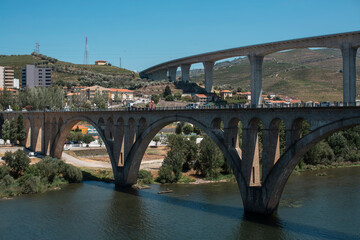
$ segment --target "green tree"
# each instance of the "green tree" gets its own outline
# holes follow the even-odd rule
[[[102,139],[99,135],[97,139],[99,146],[100,144],[100,148],[102,146],[103,142],[103,140]]]
[[[23,115],[21,113],[18,117],[17,122],[17,140],[18,140],[20,144],[26,139],[26,131],[25,131]]]
[[[193,128],[190,124],[186,124],[183,128],[183,133],[187,135],[191,134],[192,130],[193,132]]]
[[[190,139],[185,141],[185,150],[184,155],[185,153],[185,159],[184,163],[182,167],[182,171],[185,172],[189,171],[192,167],[193,169],[194,164],[198,159],[198,147],[196,143],[196,137],[194,136],[193,135]]]
[[[79,142],[83,140],[83,136],[82,132],[80,132],[70,131],[68,138],[69,141],[75,141]]]
[[[184,124],[183,122],[179,122],[176,127],[175,132],[175,133],[179,135],[180,134],[183,132],[183,128]]]
[[[199,128],[195,126],[193,126],[193,132],[198,135],[202,133],[201,132],[200,128]]]
[[[2,138],[6,144],[6,141],[10,139],[10,121],[7,119],[6,119],[3,124],[2,127]]]
[[[5,161],[6,165],[10,167],[11,171],[12,172],[14,177],[16,178],[19,176],[29,167],[30,161],[29,157],[26,154],[26,153],[19,149],[14,153],[9,152],[7,151],[4,156],[3,159]]]
[[[155,105],[156,104],[158,103],[160,99],[158,95],[154,94],[151,95],[151,100],[154,101]]]
[[[220,171],[220,167],[222,166],[224,161],[220,150],[212,140],[207,136],[206,135],[202,141],[201,141],[200,145],[200,149],[199,158],[194,167],[197,172],[202,174],[203,175],[208,178],[216,178],[218,175]]]
[[[86,145],[87,143],[87,147],[89,147],[89,143],[93,142],[95,140],[93,136],[89,134],[85,134],[82,139],[82,140]]]
[[[173,95],[168,95],[165,97],[165,101],[174,101],[174,99]]]
[[[92,104],[96,104],[96,107],[100,109],[104,109],[107,108],[108,98],[108,94],[106,93],[101,93],[98,91],[96,91],[96,92],[93,99],[92,100]]]
[[[171,90],[169,86],[167,85],[164,90],[163,96],[166,98],[167,96],[171,95]]]
[[[17,139],[17,124],[15,119],[12,119],[10,123],[10,136],[9,134],[11,144],[14,145],[16,143]]]
[[[153,139],[153,140],[155,143],[157,147],[159,140],[160,142],[160,137],[159,136],[155,136]]]
[[[181,96],[182,96],[180,92],[175,92],[174,94],[174,98],[177,100],[181,100]]]

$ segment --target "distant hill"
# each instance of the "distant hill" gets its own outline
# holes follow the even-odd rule
[[[305,101],[311,100],[324,101],[322,100],[338,101],[342,101],[342,62],[341,51],[334,49],[297,49],[293,50],[274,53],[269,55],[264,58],[263,69],[263,91],[267,93],[273,93],[295,97]],[[215,64],[214,77],[214,86],[221,86],[235,89],[240,86],[243,90],[250,90],[250,65],[247,58],[237,58],[231,61],[226,61]],[[204,81],[204,75],[203,70],[195,70],[191,72],[191,80],[200,83]],[[360,55],[358,52],[357,57],[357,81],[359,84],[360,78]],[[358,86],[358,97],[360,99],[360,90]]]
[[[108,66],[88,65],[76,64],[65,62],[43,55],[31,54],[33,55],[0,55],[0,66],[9,66],[13,68],[15,73],[15,78],[21,79],[21,69],[27,64],[34,64],[39,67],[48,67],[52,68],[52,75],[53,83],[61,81],[66,84],[68,82],[80,84],[79,78],[84,79],[83,83],[87,81],[91,83],[100,85],[107,87],[133,87],[141,81],[139,78],[138,74],[132,71],[114,66]]]

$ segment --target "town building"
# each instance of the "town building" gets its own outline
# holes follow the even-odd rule
[[[107,61],[101,60],[97,60],[96,62],[95,60],[95,65],[106,65],[107,63]]]
[[[197,94],[193,96],[193,97],[195,101],[195,102],[202,103],[206,103],[211,101],[212,99],[212,97],[210,96],[208,96],[204,94]]]
[[[21,86],[24,88],[25,87],[29,88],[38,87],[49,87],[52,85],[51,68],[38,68],[34,66],[36,65],[29,65],[27,64],[25,68],[22,69],[22,82]]]
[[[223,100],[229,97],[232,97],[232,92],[229,90],[222,90],[220,93],[221,100],[222,98]]]
[[[122,89],[110,88],[109,90],[110,96],[109,96],[111,101],[120,102],[128,100],[133,100],[134,98],[134,92],[131,90],[126,89]]]
[[[105,94],[109,95],[109,89],[107,88],[102,87],[98,85],[94,85],[96,86],[87,87],[81,90],[80,91],[80,95],[85,96],[86,99],[89,100],[94,98],[97,93],[100,94]]]
[[[14,71],[11,67],[5,66],[0,66],[0,87],[2,88],[6,87],[7,88],[13,88],[14,76]]]
[[[13,81],[13,88],[18,89],[20,88],[20,83],[19,79],[14,78]]]

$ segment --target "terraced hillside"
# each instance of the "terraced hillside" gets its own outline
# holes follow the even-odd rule
[[[334,49],[297,49],[289,51],[278,52],[265,57],[263,65],[263,91],[267,93],[275,93],[299,98],[305,101],[311,100],[324,101],[342,101],[342,62],[341,51]],[[243,90],[250,90],[250,65],[247,58],[238,58],[231,61],[220,62],[215,65],[214,78],[214,86],[218,86],[229,85],[224,87],[235,89],[240,86]],[[204,78],[203,71],[193,72],[191,81],[202,82]],[[357,80],[358,86],[360,79],[360,55],[358,52],[357,57]],[[358,98],[360,98],[360,88],[357,87]]]
[[[98,84],[107,87],[130,87],[136,85],[139,79],[138,74],[129,70],[113,66],[83,65],[60,61],[56,59],[42,55],[0,55],[0,66],[9,66],[13,68],[15,72],[15,78],[21,79],[21,69],[27,64],[34,64],[40,67],[48,67],[52,68],[52,77],[54,83],[61,81],[66,84],[68,82],[80,84],[79,78],[82,79],[86,84],[86,80],[90,85]]]

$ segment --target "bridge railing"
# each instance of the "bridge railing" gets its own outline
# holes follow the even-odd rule
[[[313,108],[346,107],[351,107],[360,106],[360,102],[353,103],[333,102],[320,102],[322,103],[314,102],[309,102],[307,103],[287,103],[265,104],[261,104],[257,106],[253,106],[249,104],[238,104],[216,105],[205,105],[194,107],[184,107],[180,106],[170,107],[152,107],[154,108],[144,107],[141,108],[137,107],[116,108],[98,109],[71,109],[51,110],[47,109],[43,110],[19,111],[10,111],[6,110],[3,112],[12,112],[16,113],[23,112],[34,112],[36,113],[53,112],[99,112],[130,111],[130,112],[135,111],[178,111],[201,110],[209,110],[232,109],[250,109],[269,108],[273,109],[288,108]]]

